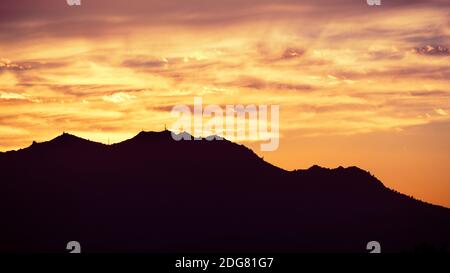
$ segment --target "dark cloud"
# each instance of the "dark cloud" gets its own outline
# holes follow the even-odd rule
[[[0,72],[3,71],[20,71],[27,70],[31,69],[31,66],[22,64],[14,63],[7,61],[0,61]]]
[[[447,30],[443,24],[430,23],[417,26],[413,26],[407,28],[401,27],[393,27],[390,25],[382,24],[375,26],[371,25],[366,27],[362,26],[358,28],[331,34],[326,36],[326,39],[331,42],[342,41],[350,41],[369,38],[376,40],[384,40],[389,39],[416,45],[419,44],[431,45],[436,44],[446,44],[450,42],[450,36],[446,34]],[[373,20],[378,19],[375,16]]]
[[[292,59],[297,58],[303,56],[303,55],[305,52],[304,50],[296,48],[287,48],[284,52],[281,58],[284,59]]]
[[[435,26],[434,28],[424,27],[424,29],[419,33],[415,32],[405,37],[405,41],[415,44],[419,44],[436,45],[450,43],[450,36],[445,34],[443,30],[438,27]],[[450,25],[450,20],[449,23]]]
[[[5,42],[9,39],[26,39],[31,37],[82,36],[94,37],[98,35],[104,36],[111,32],[127,34],[130,27],[141,26],[158,26],[177,25],[185,27],[194,26],[198,28],[211,26],[222,27],[231,24],[253,21],[260,21],[275,22],[279,20],[291,20],[300,19],[320,21],[334,20],[351,16],[361,16],[361,14],[375,14],[379,10],[368,6],[365,0],[301,0],[230,0],[222,1],[200,0],[139,0],[117,1],[104,0],[84,1],[80,7],[69,7],[64,0],[3,0],[0,6],[0,36]],[[383,9],[389,10],[413,7],[426,7],[440,9],[450,7],[450,2],[446,0],[392,0],[383,2]]]
[[[124,66],[134,68],[147,68],[145,69],[161,68],[168,65],[168,61],[167,60],[165,61],[161,59],[152,59],[148,60],[138,59],[128,59],[130,60],[126,60],[121,64]]]
[[[136,93],[148,90],[149,89],[133,89],[127,88],[123,86],[117,85],[100,85],[95,84],[75,85],[58,85],[50,84],[46,86],[51,90],[56,92],[56,94],[60,94],[66,96],[83,99],[84,98],[94,98],[112,94],[117,93]]]
[[[352,111],[363,111],[372,110],[376,108],[376,106],[371,105],[367,104],[347,103],[338,103],[326,105],[319,105],[311,103],[312,104],[299,104],[294,107],[299,108],[299,112],[312,112],[319,113],[342,112],[349,112],[349,108]]]
[[[436,90],[432,90],[430,91],[411,91],[410,94],[411,96],[424,97],[433,96],[442,97],[446,97],[450,96],[450,91]]]
[[[0,59],[0,72],[4,71],[8,71],[12,72],[16,71],[22,71],[47,68],[47,69],[64,67],[67,63],[59,62],[50,62],[30,61],[26,61],[14,62],[10,60],[6,59]]]
[[[282,91],[311,91],[315,89],[313,86],[306,84],[293,83],[274,81],[269,81],[255,77],[242,77],[234,82],[228,83],[232,86],[235,86],[248,88],[259,89],[271,89],[275,91],[279,90]]]
[[[151,72],[170,73],[174,72],[179,73],[193,72],[211,67],[216,65],[223,69],[229,67],[228,65],[215,60],[214,61],[205,59],[206,60],[198,60],[194,58],[185,57],[187,58],[176,57],[166,58],[162,57],[158,58],[149,56],[141,56],[133,58],[124,60],[121,65],[127,67],[138,70],[147,70]]]
[[[361,98],[382,97],[405,97],[405,95],[408,95],[414,97],[446,97],[450,96],[450,91],[440,90],[415,90],[413,91],[406,92],[392,91],[379,91],[375,92],[371,91],[353,93],[352,96],[361,97]]]
[[[427,46],[415,48],[414,50],[417,54],[421,55],[436,56],[450,56],[450,50],[448,47],[437,45],[427,45]]]
[[[399,65],[397,66],[387,66],[382,69],[374,69],[363,72],[355,71],[336,71],[334,74],[341,78],[352,79],[358,79],[372,77],[386,77],[393,78],[391,77],[412,78],[422,78],[438,80],[448,80],[450,77],[450,66],[444,65],[424,65],[410,66],[404,67]]]
[[[368,53],[369,60],[399,60],[403,59],[404,55],[404,53],[400,51],[386,51],[388,50],[383,51],[379,50],[381,51],[373,51]]]

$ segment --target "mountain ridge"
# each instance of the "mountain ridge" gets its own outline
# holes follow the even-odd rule
[[[87,139],[68,133],[64,132],[56,137],[48,141],[38,142],[34,141],[31,145],[27,147],[14,150],[4,151],[0,151],[0,155],[3,154],[9,154],[17,152],[26,150],[36,146],[45,145],[56,143],[66,142],[66,144],[72,144],[69,142],[82,143],[99,144],[105,147],[116,147],[128,143],[138,141],[155,140],[155,138],[159,140],[168,140],[172,141],[174,139],[169,138],[172,132],[168,130],[158,132],[154,131],[141,131],[135,136],[129,139],[116,143],[110,144],[106,144],[99,142],[94,141]],[[345,169],[352,168],[350,169],[360,170],[364,172],[370,173],[356,166],[350,166],[346,167],[340,166],[336,168],[328,168],[317,165],[314,165],[309,168],[305,169],[301,169],[287,170],[280,167],[276,167],[285,171],[290,172],[294,172],[311,171],[315,169],[326,170],[335,170],[343,168]],[[251,152],[257,156],[251,149],[242,144],[238,144],[223,138],[221,141],[233,144],[243,148]],[[192,137],[192,141],[196,141],[193,136],[185,132],[181,133],[182,134],[187,134]],[[200,140],[205,141],[209,137],[204,137]]]
[[[36,149],[36,147],[40,146],[45,148],[49,145],[65,145],[66,148],[74,145],[75,144],[84,144],[93,146],[96,145],[108,149],[113,149],[119,146],[135,142],[148,141],[153,141],[157,140],[166,142],[168,141],[172,142],[172,132],[168,130],[162,131],[141,131],[135,136],[129,139],[116,143],[110,144],[106,144],[94,141],[74,135],[74,134],[64,132],[61,134],[48,141],[38,142],[34,141],[30,146],[17,150],[13,150],[4,152],[0,152],[0,156],[17,152],[25,152],[32,148]],[[222,142],[243,148],[249,151],[264,162],[281,170],[295,174],[301,174],[307,172],[315,172],[315,171],[324,173],[328,172],[349,171],[360,172],[360,173],[376,180],[381,186],[392,191],[397,192],[405,196],[426,204],[444,208],[450,210],[450,208],[437,204],[435,204],[406,195],[387,187],[372,174],[368,171],[355,166],[346,166],[348,167],[339,166],[335,168],[330,168],[314,165],[306,169],[301,169],[287,170],[265,161],[261,158],[249,148],[242,144],[238,144],[224,138],[218,142]],[[193,136],[185,132],[180,133],[181,134],[187,134],[191,136],[192,140],[197,142],[200,140],[194,140]],[[204,137],[199,141],[204,142],[211,142],[205,139],[209,137]]]
[[[228,141],[174,141],[169,131],[156,132],[142,132],[128,140],[110,145],[93,142],[66,133],[47,142],[33,144],[27,148],[0,155],[0,170],[4,178],[0,184],[0,208],[6,225],[0,227],[0,252],[54,252],[62,249],[66,241],[79,240],[88,252],[196,252],[200,251],[317,252],[365,252],[365,243],[378,239],[386,252],[415,251],[425,244],[435,249],[447,251],[446,246],[450,241],[450,209],[416,200],[388,188],[372,174],[357,167],[328,169],[317,166],[304,170],[287,171],[265,161],[247,147]]]

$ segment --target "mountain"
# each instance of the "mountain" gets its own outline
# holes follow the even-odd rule
[[[157,132],[142,132],[133,138],[114,145],[106,145],[89,141],[69,134],[64,134],[48,142],[34,143],[28,148],[0,154],[0,210],[2,221],[0,228],[0,252],[65,252],[67,241],[79,241],[84,252],[343,252],[368,252],[365,245],[370,241],[379,241],[383,252],[447,251],[447,245],[450,241],[450,209],[421,202],[387,188],[371,174],[356,167],[331,169],[314,166],[306,170],[287,171],[267,163],[247,147],[227,141],[174,141],[169,131]]]

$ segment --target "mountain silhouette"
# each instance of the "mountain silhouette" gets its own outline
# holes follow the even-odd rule
[[[365,245],[370,241],[379,241],[383,252],[446,251],[450,238],[450,209],[425,203],[386,188],[379,180],[369,173],[356,167],[330,169],[314,166],[306,170],[287,171],[267,163],[250,149],[226,140],[218,141],[174,141],[169,131],[157,132],[142,132],[133,138],[117,144],[107,145],[90,141],[65,133],[48,142],[34,143],[28,148],[0,154],[0,210],[2,221],[0,228],[0,252],[65,252],[67,241],[79,241],[84,252],[332,252],[368,252]]]

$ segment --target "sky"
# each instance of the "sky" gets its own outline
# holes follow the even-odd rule
[[[165,0],[129,0],[125,1],[83,0],[81,6],[68,6],[65,0],[5,0],[0,2],[0,152],[29,146],[32,141],[46,141],[66,131],[102,143],[115,143],[132,137],[140,131],[160,131],[175,121],[170,112],[173,106],[181,104],[192,105],[195,96],[202,97],[204,104],[280,105],[280,145],[278,151],[260,152],[256,141],[238,141],[249,146],[271,163],[289,170],[308,168],[315,164],[331,168],[356,165],[371,172],[387,186],[425,201],[450,207],[450,0],[383,0],[381,6],[368,6],[365,0]]]

